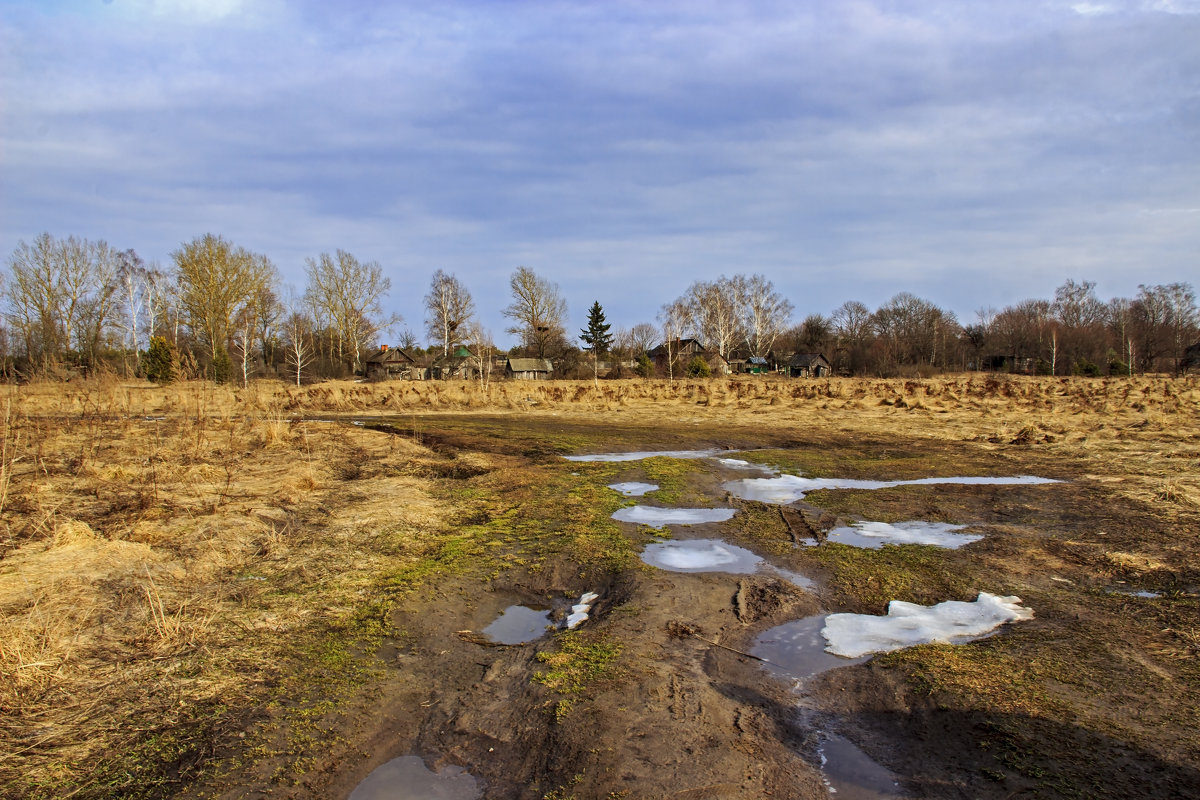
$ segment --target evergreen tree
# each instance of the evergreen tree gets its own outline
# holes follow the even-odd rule
[[[588,315],[588,326],[582,330],[579,338],[585,345],[585,349],[592,353],[594,369],[594,378],[598,380],[598,361],[600,356],[608,352],[613,342],[614,338],[609,332],[611,325],[606,322],[603,310],[598,301],[594,301]]]

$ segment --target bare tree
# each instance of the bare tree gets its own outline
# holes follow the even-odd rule
[[[526,267],[520,267],[511,275],[510,284],[513,298],[512,303],[501,312],[515,323],[505,331],[520,337],[524,347],[540,358],[545,358],[553,345],[565,340],[564,322],[567,311],[567,303],[560,297],[558,285],[542,278]]]
[[[191,328],[206,348],[214,366],[228,359],[227,350],[235,317],[252,303],[256,294],[273,281],[275,272],[273,265],[265,256],[257,255],[212,234],[206,234],[183,245],[171,254],[177,269],[178,300]]]
[[[691,310],[684,298],[680,298],[662,307],[659,314],[659,319],[662,325],[663,345],[665,350],[668,378],[673,381],[679,356],[678,349],[681,340],[694,324]]]
[[[337,250],[335,257],[323,252],[318,258],[305,259],[309,282],[307,292],[313,307],[334,331],[337,338],[338,356],[349,368],[352,373],[361,369],[362,358],[369,341],[377,337],[384,328],[399,321],[399,317],[383,318],[382,300],[390,290],[390,280],[383,276],[379,262],[361,262],[347,251]]]
[[[493,370],[496,348],[491,333],[476,321],[470,321],[463,332],[463,340],[476,355],[479,359],[480,365],[478,376],[481,388],[486,391],[490,383]]]
[[[627,333],[627,339],[630,356],[636,358],[649,351],[657,339],[658,331],[651,323],[637,323]]]
[[[426,321],[430,344],[442,346],[444,356],[448,356],[455,346],[464,340],[466,329],[475,312],[474,305],[470,292],[454,275],[446,273],[439,269],[433,274],[430,291],[425,297]]]
[[[740,326],[744,332],[745,341],[751,355],[757,357],[767,357],[777,338],[787,329],[794,306],[779,293],[775,291],[773,284],[762,275],[755,274],[743,279],[736,275],[733,284],[735,297],[741,308]]]
[[[745,279],[740,276],[730,279],[723,276],[711,282],[700,281],[693,284],[679,301],[687,306],[697,334],[706,347],[714,350],[727,359],[735,344],[745,338],[743,334],[743,317],[741,310],[745,295]]]
[[[1179,372],[1186,348],[1195,334],[1200,316],[1197,310],[1195,293],[1189,283],[1173,283],[1167,285],[1139,286],[1139,293],[1131,308],[1144,371],[1153,368],[1155,360],[1161,357],[1171,358],[1174,371]]]

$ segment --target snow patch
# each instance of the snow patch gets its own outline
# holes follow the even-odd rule
[[[577,603],[573,605],[571,609],[572,613],[568,616],[565,625],[566,629],[573,629],[589,618],[589,614],[592,606],[599,596],[596,592],[587,592],[582,595]]]
[[[733,517],[736,509],[676,509],[637,505],[630,507],[622,508],[613,513],[612,518],[618,521],[661,527],[665,525],[688,525],[727,521]]]
[[[929,607],[901,601],[891,601],[886,616],[838,613],[827,616],[822,633],[827,643],[826,651],[837,655],[853,658],[873,653],[887,652],[921,644],[935,642],[958,644],[983,636],[1007,622],[1033,619],[1033,611],[1021,606],[1019,597],[1012,596],[1000,597],[982,591],[974,602],[948,601]]]
[[[659,542],[648,544],[641,555],[643,562],[669,571],[684,572],[705,572],[752,573],[756,571],[763,560],[751,551],[713,539]]]
[[[890,481],[829,478],[808,478],[792,475],[783,475],[772,478],[750,478],[726,483],[725,487],[731,494],[742,499],[777,504],[789,504],[803,499],[807,493],[820,490],[841,489],[876,490],[911,485],[1030,485],[1057,483],[1061,481],[1032,476],[994,477],[953,477]]]
[[[957,549],[962,546],[982,539],[983,535],[957,534],[967,526],[916,521],[893,523],[863,521],[853,523],[852,526],[835,528],[828,533],[828,541],[869,549],[881,549],[884,543],[930,545],[948,549]]]

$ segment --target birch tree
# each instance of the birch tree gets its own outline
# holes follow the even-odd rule
[[[383,275],[382,268],[378,262],[362,262],[348,252],[339,249],[333,257],[325,252],[316,258],[306,259],[306,270],[309,281],[307,291],[311,304],[328,322],[336,335],[339,359],[354,373],[360,371],[363,355],[371,340],[377,338],[380,332],[394,322],[399,322],[399,317],[384,319],[382,302],[390,290],[390,280]]]
[[[425,297],[426,315],[425,319],[430,343],[441,347],[444,355],[448,356],[455,346],[465,340],[466,329],[475,312],[474,304],[470,292],[454,275],[446,273],[439,269],[432,276],[430,291]]]
[[[766,357],[779,337],[787,330],[793,310],[793,304],[775,290],[773,284],[762,275],[756,274],[733,282],[734,296],[741,310],[740,326],[743,330],[745,343],[751,355],[757,357]]]

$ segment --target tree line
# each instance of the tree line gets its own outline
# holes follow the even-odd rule
[[[387,331],[396,331],[399,347],[426,360],[451,357],[462,346],[477,354],[497,352],[491,333],[480,324],[469,288],[453,274],[435,270],[424,298],[425,344],[385,305],[391,286],[381,265],[341,250],[305,259],[305,287],[285,287],[273,262],[212,233],[199,236],[170,253],[170,264],[145,263],[135,251],[72,236],[61,239],[44,232],[31,242],[18,242],[0,279],[0,372],[5,377],[104,369],[161,380],[188,376],[243,382],[268,374],[292,381],[359,374]],[[793,305],[763,275],[737,275],[693,283],[676,299],[663,305],[656,319],[611,332],[600,303],[592,302],[586,328],[573,336],[566,329],[567,305],[557,284],[522,266],[510,278],[510,303],[501,310],[517,343],[507,354],[552,360],[557,376],[598,377],[602,360],[615,373],[679,375],[672,348],[692,338],[723,362],[739,364],[753,360],[780,362],[795,353],[821,353],[843,375],[906,376],[980,369],[1059,375],[1091,375],[1184,370],[1195,357],[1200,316],[1190,284],[1142,285],[1135,297],[1100,300],[1091,281],[1066,281],[1050,299],[1030,299],[1002,309],[983,308],[967,323],[929,301],[904,291],[874,310],[850,300],[828,314],[810,313],[796,324]]]

